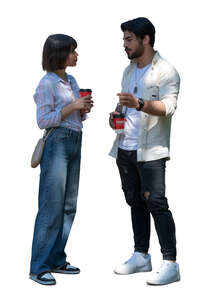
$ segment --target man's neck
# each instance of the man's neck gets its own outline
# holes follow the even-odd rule
[[[139,68],[142,68],[151,63],[154,55],[155,55],[155,52],[153,48],[149,48],[145,50],[143,54],[143,55],[138,58],[137,59],[137,64]]]

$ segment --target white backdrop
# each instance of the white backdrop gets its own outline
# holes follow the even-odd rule
[[[92,299],[133,299],[146,298],[174,299],[183,295],[205,299],[204,290],[206,286],[207,262],[207,142],[207,31],[207,12],[204,0],[192,1],[130,1],[92,1],[63,1],[8,1],[1,4],[1,49],[1,208],[0,212],[1,244],[1,291],[6,299],[18,298],[39,299],[49,298]],[[117,101],[116,93],[120,91],[120,83],[123,70],[129,62],[123,50],[121,23],[140,16],[148,17],[156,27],[156,38],[155,49],[175,66],[181,77],[181,89],[177,111],[173,118],[171,146],[171,161],[167,163],[167,198],[176,223],[178,247],[178,260],[181,270],[181,282],[167,286],[156,288],[145,285],[149,273],[126,276],[116,276],[113,272],[114,265],[128,259],[134,249],[129,207],[125,203],[115,162],[108,154],[115,136],[114,132],[108,127],[108,114],[114,107]],[[66,70],[76,77],[81,88],[92,88],[95,104],[89,119],[84,123],[81,176],[77,213],[67,247],[69,261],[82,269],[80,275],[72,276],[56,275],[57,285],[53,287],[45,287],[28,280],[29,266],[34,222],[37,211],[37,203],[39,176],[39,168],[34,170],[30,168],[30,158],[36,141],[42,134],[36,124],[36,108],[32,97],[39,80],[44,74],[41,68],[41,55],[43,45],[48,35],[56,33],[64,33],[72,36],[78,41],[79,66]],[[152,228],[151,249],[153,268],[157,268],[161,261],[160,249],[153,225]]]

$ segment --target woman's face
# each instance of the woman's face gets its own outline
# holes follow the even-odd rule
[[[74,49],[73,52],[70,53],[67,59],[66,63],[66,67],[69,66],[76,66],[78,58],[78,54]]]

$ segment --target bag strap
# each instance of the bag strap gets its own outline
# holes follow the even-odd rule
[[[54,128],[51,128],[48,132],[48,134],[46,130],[43,136],[43,140],[46,141],[46,140],[51,132],[52,132]]]

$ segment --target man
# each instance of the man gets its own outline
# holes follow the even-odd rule
[[[121,24],[121,28],[123,32],[124,48],[131,62],[124,72],[122,83],[122,92],[118,94],[121,107],[126,119],[124,133],[118,134],[111,151],[110,155],[116,158],[126,202],[130,205],[135,247],[133,256],[123,264],[116,266],[115,273],[120,274],[129,274],[137,272],[148,272],[152,270],[151,257],[148,253],[150,234],[150,213],[153,217],[163,256],[163,262],[159,270],[153,273],[146,283],[153,285],[165,285],[180,280],[179,266],[176,262],[176,249],[175,226],[165,195],[165,172],[166,160],[170,159],[169,155],[170,141],[171,118],[176,109],[177,98],[179,91],[180,79],[177,71],[154,50],[155,29],[152,23],[146,18],[138,18]],[[114,129],[112,118],[117,112],[111,112],[109,121],[110,125]]]

